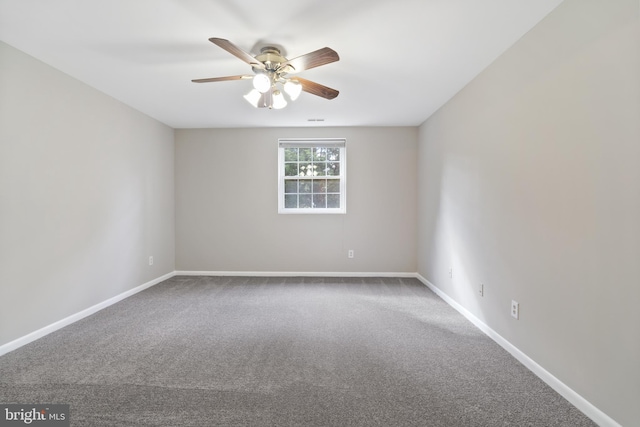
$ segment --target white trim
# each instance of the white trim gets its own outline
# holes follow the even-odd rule
[[[175,276],[176,272],[174,271],[145,283],[135,288],[129,290],[67,317],[12,341],[6,344],[0,346],[0,356],[10,352],[71,324],[91,315],[126,298],[144,290],[161,282]]]
[[[310,138],[312,139],[279,139],[278,146],[278,214],[346,214],[347,164],[346,139],[342,138],[322,139]],[[340,148],[340,175],[336,176],[291,176],[287,177],[285,174],[285,148],[294,147],[302,148],[307,147],[315,147]],[[334,179],[339,181],[340,191],[339,190],[340,204],[340,208],[285,208],[285,180],[297,180],[308,179],[313,181],[315,179]],[[330,141],[341,141],[332,145]]]
[[[346,138],[278,138],[279,147],[286,148],[290,147],[293,148],[300,147],[298,148],[314,147],[320,145],[329,148],[344,148],[346,145]]]
[[[382,277],[391,278],[395,277],[402,278],[416,278],[416,273],[396,272],[291,272],[289,271],[285,272],[281,271],[277,272],[273,271],[176,271],[176,276],[227,276],[250,277]]]
[[[466,318],[484,333],[507,351],[521,363],[572,404],[597,424],[602,427],[620,427],[622,426],[553,375],[483,322],[461,305],[421,275],[416,273],[415,277],[423,283],[437,295]]]

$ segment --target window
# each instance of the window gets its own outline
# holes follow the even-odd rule
[[[346,139],[280,139],[278,148],[279,182],[279,213],[346,213]]]

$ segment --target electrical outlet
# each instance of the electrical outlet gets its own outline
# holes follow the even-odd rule
[[[479,291],[479,296],[482,297],[484,296],[484,285],[481,283],[479,286],[478,293]]]
[[[512,299],[511,306],[511,316],[515,318],[515,319],[519,319],[519,303],[513,300]]]
[[[348,250],[348,258],[354,258],[354,250]]]
[[[153,265],[154,262],[153,257],[154,256],[149,256],[149,264],[150,266]]]

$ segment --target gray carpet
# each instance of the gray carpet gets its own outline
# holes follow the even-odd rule
[[[0,358],[0,403],[70,403],[72,426],[513,426],[594,426],[591,421],[415,279],[359,278],[315,278],[175,277]]]

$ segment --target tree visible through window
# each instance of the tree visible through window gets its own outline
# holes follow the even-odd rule
[[[279,213],[346,213],[345,183],[346,151],[344,139],[291,140],[281,139],[279,143]]]

